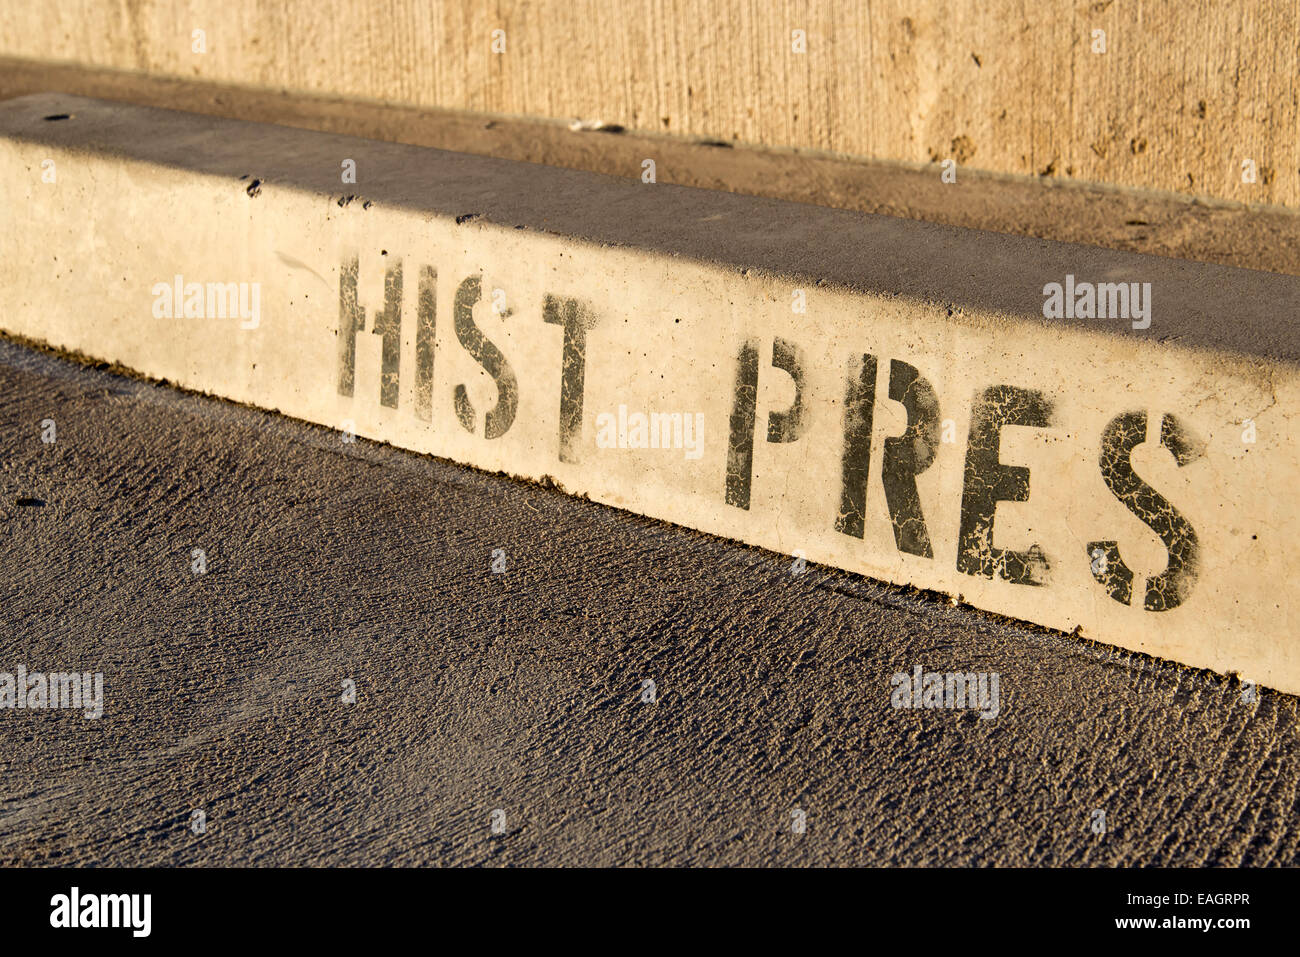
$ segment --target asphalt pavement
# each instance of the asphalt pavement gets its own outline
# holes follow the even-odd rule
[[[1220,676],[1008,621],[922,594],[678,528],[533,485],[370,442],[0,341],[0,704],[20,672],[102,674],[102,717],[71,707],[0,707],[0,865],[1294,865],[1300,857],[1300,715],[1296,699]],[[916,671],[997,676],[997,707],[895,707]]]

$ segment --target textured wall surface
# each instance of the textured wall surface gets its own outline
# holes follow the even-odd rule
[[[1300,2],[1065,2],[949,4],[932,0],[804,3],[787,0],[571,0],[522,3],[413,2],[409,0],[189,0],[66,0],[55,5],[10,2],[0,22],[0,53],[425,106],[601,121],[639,130],[925,163],[949,158],[985,170],[1155,188],[1250,202],[1300,206]],[[1094,53],[1094,30],[1104,30],[1106,53]],[[793,51],[795,29],[806,34],[806,53]],[[504,30],[504,53],[493,52],[494,30]],[[1254,162],[1255,182],[1243,182],[1243,161]],[[194,30],[204,30],[205,52],[194,52]]]

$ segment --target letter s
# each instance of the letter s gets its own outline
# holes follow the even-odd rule
[[[1146,441],[1147,415],[1143,410],[1117,415],[1104,430],[1099,464],[1103,479],[1116,498],[1158,535],[1168,551],[1167,570],[1147,579],[1144,606],[1147,611],[1166,611],[1181,605],[1191,592],[1197,577],[1199,547],[1195,530],[1171,503],[1135,474],[1131,461],[1131,453],[1136,446]],[[1089,542],[1087,549],[1091,557],[1101,550],[1106,561],[1093,561],[1093,576],[1118,603],[1131,605],[1133,573],[1121,558],[1115,541]],[[1175,416],[1167,414],[1162,418],[1160,443],[1173,454],[1179,468],[1203,455],[1203,448],[1194,440]]]
[[[457,337],[463,347],[492,377],[498,391],[497,405],[485,414],[485,438],[494,439],[506,433],[513,423],[516,412],[518,397],[517,379],[508,361],[496,345],[485,337],[473,320],[472,309],[481,297],[481,277],[471,275],[461,283],[456,293],[454,305],[454,326]],[[462,426],[472,434],[475,427],[476,414],[465,385],[456,385],[454,396],[455,411]]]

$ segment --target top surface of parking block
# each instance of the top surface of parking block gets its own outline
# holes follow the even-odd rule
[[[914,300],[934,308],[979,314],[979,321],[1028,320],[1049,329],[1061,325],[1150,342],[1300,363],[1300,344],[1293,328],[1300,311],[1300,278],[967,229],[715,191],[667,185],[505,160],[56,94],[38,94],[0,103],[0,136],[72,150],[85,149],[241,182],[259,179],[265,191],[283,187],[335,196],[349,192],[374,204],[507,227],[538,230],[591,243],[625,247],[836,286],[854,291]],[[1073,283],[1149,283],[1152,324],[1140,330],[1120,319],[1044,318],[1045,285]],[[357,186],[341,184],[339,173],[343,159],[358,162]]]

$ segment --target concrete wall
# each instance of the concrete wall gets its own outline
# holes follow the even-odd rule
[[[1299,3],[1134,2],[949,4],[933,0],[803,3],[786,0],[568,0],[527,4],[350,0],[156,0],[66,0],[57,4],[27,4],[0,17],[0,54],[453,109],[604,121],[639,130],[924,163],[949,158],[988,171],[1079,179],[1300,208]],[[792,30],[806,31],[807,52],[792,52]],[[1093,53],[1093,30],[1105,30],[1106,53]],[[505,53],[493,53],[493,30],[505,30]],[[1243,184],[1243,160],[1256,164],[1256,182]],[[205,30],[206,53],[193,52],[195,29]]]

